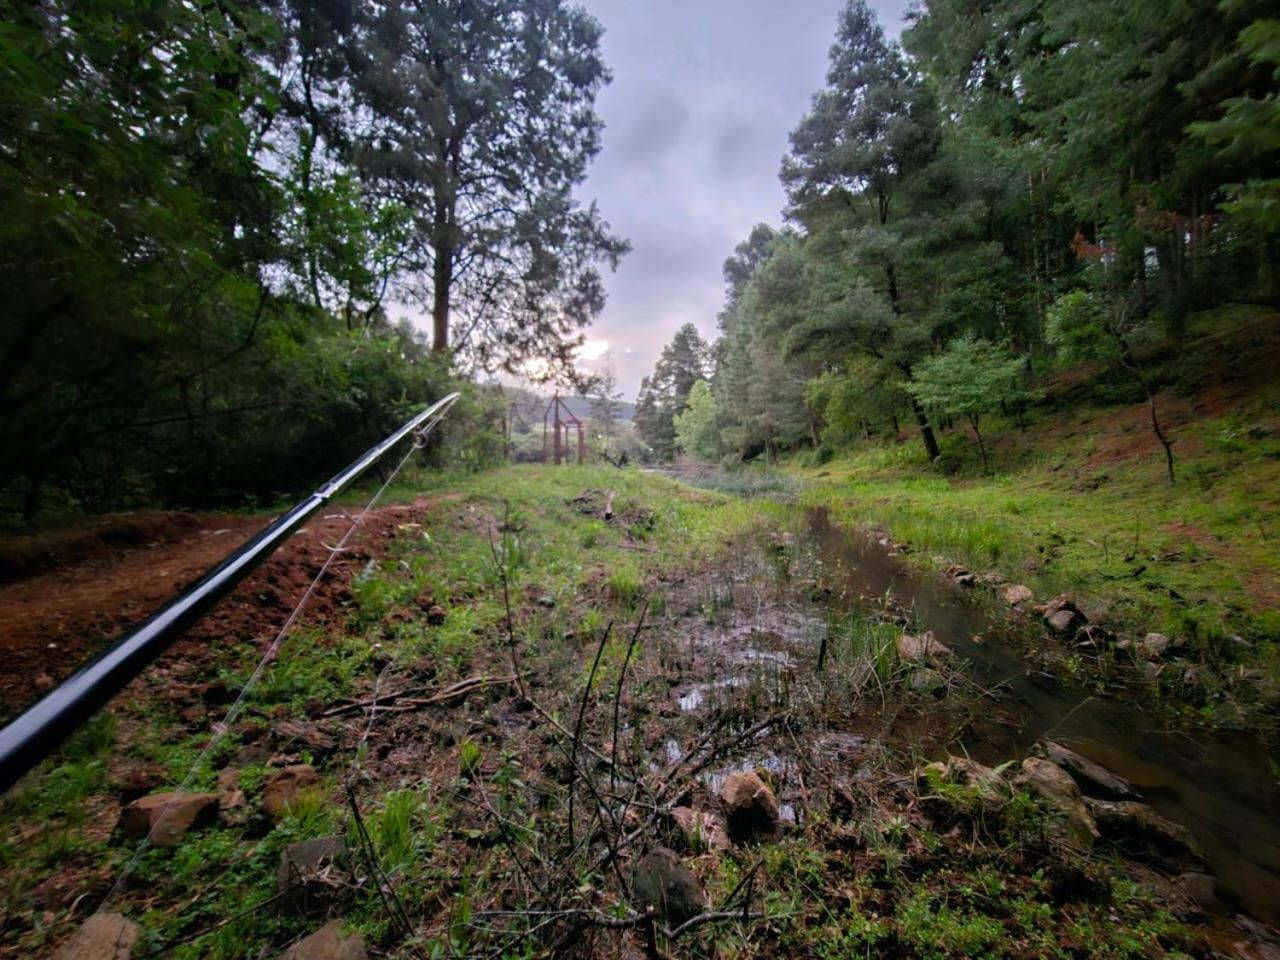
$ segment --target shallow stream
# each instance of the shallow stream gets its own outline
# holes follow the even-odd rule
[[[986,688],[1001,687],[1003,711],[1021,721],[1014,727],[995,723],[966,737],[962,744],[973,758],[993,764],[1024,755],[1039,738],[1049,735],[1129,780],[1158,813],[1191,829],[1203,847],[1212,873],[1245,910],[1267,923],[1280,924],[1280,782],[1263,747],[1250,737],[1171,733],[1137,705],[1085,694],[1038,678],[1018,651],[994,638],[975,643],[973,638],[996,634],[986,613],[947,582],[914,572],[887,548],[866,536],[836,527],[821,510],[807,514],[807,535],[823,567],[825,581],[837,586],[836,596],[892,595],[914,610],[915,619],[969,663],[968,676]]]

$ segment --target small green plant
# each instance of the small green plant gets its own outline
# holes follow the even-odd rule
[[[483,753],[479,745],[469,738],[460,741],[459,754],[460,769],[463,776],[471,778],[479,771],[483,760]]]
[[[639,600],[643,589],[641,582],[634,568],[624,566],[616,569],[610,574],[606,582],[606,590],[611,599],[623,606],[629,608],[635,607]]]
[[[389,870],[402,870],[414,861],[417,851],[413,820],[421,804],[419,794],[409,790],[395,790],[387,793],[383,799],[384,807],[377,822],[378,830],[377,845],[379,856],[384,867]]]

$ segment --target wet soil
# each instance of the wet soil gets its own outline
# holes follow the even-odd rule
[[[685,626],[685,675],[699,678],[674,688],[671,695],[679,715],[713,716],[736,710],[758,717],[782,708],[796,696],[813,698],[815,689],[795,680],[803,672],[811,677],[830,624],[855,609],[910,623],[913,631],[929,630],[958,655],[951,684],[979,697],[945,696],[921,709],[843,710],[837,698],[816,711],[828,724],[797,737],[763,739],[701,776],[710,797],[734,770],[764,770],[775,780],[787,819],[803,821],[808,795],[801,771],[826,767],[883,772],[885,750],[936,759],[960,753],[992,766],[1026,757],[1048,736],[1127,779],[1159,814],[1192,830],[1229,906],[1273,926],[1280,921],[1280,785],[1262,745],[1247,736],[1191,736],[1169,731],[1135,704],[1075,690],[1036,668],[1006,637],[1008,625],[1001,610],[985,607],[977,593],[911,570],[890,548],[868,536],[836,527],[821,510],[801,516],[794,542],[787,542],[788,561],[759,559],[742,550],[719,582],[704,583],[693,605],[706,613]],[[808,585],[808,601],[785,600],[761,585],[791,576]],[[669,760],[678,760],[685,746],[674,740],[665,744]]]

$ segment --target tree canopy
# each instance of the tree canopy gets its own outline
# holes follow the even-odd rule
[[[756,225],[724,264],[725,292],[708,403],[700,393],[686,433],[702,454],[746,460],[810,447],[824,457],[835,446],[900,435],[903,422],[914,422],[925,458],[938,462],[944,433],[967,421],[984,468],[989,468],[988,420],[999,411],[1021,420],[1029,371],[1088,354],[1142,389],[1173,478],[1172,444],[1157,415],[1159,386],[1140,360],[1143,349],[1180,350],[1188,312],[1235,300],[1280,303],[1275,124],[1277,67],[1276,20],[1255,0],[1183,0],[1158,6],[1138,0],[930,0],[913,9],[899,43],[887,38],[867,0],[848,0],[837,18],[826,79],[795,128],[779,175],[787,193],[786,226]]]
[[[564,379],[583,328],[604,306],[600,268],[614,266],[627,247],[577,193],[600,141],[593,101],[610,76],[599,54],[600,26],[579,8],[556,0],[320,5],[281,0],[258,7],[110,2],[28,4],[0,2],[0,279],[8,290],[0,336],[0,480],[6,508],[32,518],[41,508],[100,509],[160,500],[193,506],[272,496],[318,478],[447,388],[451,377],[467,371],[529,368]],[[435,316],[431,339],[390,314],[422,308]]]

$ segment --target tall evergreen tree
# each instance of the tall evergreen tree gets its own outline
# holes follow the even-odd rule
[[[814,234],[808,253],[834,264],[825,271],[830,292],[822,308],[847,315],[844,338],[850,347],[894,365],[909,377],[926,309],[920,298],[934,289],[928,282],[910,283],[910,271],[928,271],[924,237],[933,229],[921,203],[913,210],[905,194],[926,184],[939,149],[941,125],[933,98],[909,68],[897,46],[889,42],[865,0],[851,0],[841,13],[825,86],[815,98],[812,109],[792,134],[792,154],[783,163],[782,176],[792,204],[792,213]],[[938,457],[938,445],[923,408],[918,403],[913,406],[923,444],[930,459]],[[882,298],[893,319],[886,319],[876,299]]]
[[[533,355],[550,376],[570,373],[582,330],[602,309],[605,297],[597,264],[616,265],[629,246],[609,232],[595,205],[582,206],[573,195],[600,146],[601,123],[594,111],[595,97],[610,78],[599,52],[601,28],[582,8],[555,0],[453,0],[443,3],[392,3],[366,7],[356,79],[357,100],[374,121],[357,150],[360,164],[381,190],[414,213],[414,257],[407,292],[431,310],[435,351],[463,351],[484,367],[516,371]]]
[[[635,422],[638,432],[660,460],[672,460],[676,452],[674,419],[685,409],[693,385],[709,377],[711,370],[710,348],[692,324],[684,324],[669,343],[665,346],[655,366],[653,374],[642,381],[637,406]]]

